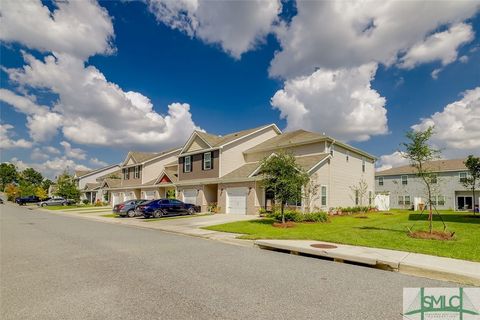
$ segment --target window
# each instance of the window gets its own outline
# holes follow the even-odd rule
[[[410,206],[411,204],[410,196],[408,195],[404,195],[406,196],[398,196],[398,205],[402,206],[406,205],[404,206]]]
[[[459,181],[462,183],[466,181],[467,179],[467,172],[460,172],[459,175]]]
[[[366,170],[366,165],[365,158],[362,158],[362,172],[365,172]]]
[[[359,205],[359,190],[355,190],[355,205]]]
[[[383,177],[379,177],[378,180],[378,184],[379,186],[383,186],[384,184],[384,178]]]
[[[192,171],[191,156],[185,156],[184,158],[184,162],[183,171],[186,172],[190,172]]]
[[[349,161],[350,152],[348,150],[346,153],[346,162],[350,162]]]
[[[331,145],[330,148],[330,154],[333,158],[334,154],[334,145]]]
[[[203,154],[203,170],[208,170],[212,169],[212,152],[207,152]]]
[[[369,191],[369,206],[373,205],[372,204],[373,198],[372,191]]]
[[[432,184],[437,184],[437,175],[432,175],[430,181]]]
[[[402,185],[407,185],[408,183],[408,176],[404,175],[401,176]]]
[[[432,205],[436,206],[436,205],[440,206],[444,206],[445,204],[445,196],[437,195],[439,196],[432,196]]]
[[[327,206],[327,186],[321,186],[321,205],[323,206]]]
[[[129,168],[125,168],[121,170],[123,171],[123,176],[124,180],[128,180],[129,178]]]
[[[405,205],[411,205],[410,196],[406,196],[404,197],[405,201]]]
[[[134,177],[135,179],[139,179],[141,175],[141,166],[135,166],[134,169]]]

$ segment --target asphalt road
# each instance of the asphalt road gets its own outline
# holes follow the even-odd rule
[[[351,265],[227,244],[215,241],[120,225],[104,223],[16,207],[3,204],[0,208],[1,239],[0,301],[0,319],[246,319],[401,319],[402,287],[454,286],[453,284]]]

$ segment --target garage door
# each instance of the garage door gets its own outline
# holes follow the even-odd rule
[[[129,192],[125,192],[124,201],[126,201],[136,199],[135,195],[133,191]]]
[[[183,191],[184,195],[184,198],[183,202],[196,205],[197,191],[198,190],[189,189],[191,190],[185,190]]]
[[[119,192],[115,192],[113,193],[112,194],[112,205],[115,206],[115,205],[120,203],[123,202],[123,194]]]
[[[247,208],[247,198],[248,188],[243,187],[241,188],[227,188],[227,213],[234,214],[246,214]]]
[[[144,194],[146,200],[151,200],[155,199],[155,191],[145,191]]]

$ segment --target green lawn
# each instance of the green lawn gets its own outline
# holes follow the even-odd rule
[[[73,205],[65,206],[60,205],[56,206],[48,206],[42,207],[42,208],[50,210],[62,210],[76,208],[95,208],[95,206],[93,205]]]
[[[100,216],[102,217],[115,218],[119,218],[121,217],[116,214],[112,213],[113,214],[106,214]]]
[[[455,239],[448,241],[414,239],[407,236],[407,227],[413,227],[413,230],[428,230],[427,216],[420,217],[420,213],[409,211],[399,211],[387,213],[369,213],[367,220],[353,216],[334,216],[329,223],[308,224],[304,223],[298,224],[293,228],[286,229],[274,228],[270,219],[236,222],[208,227],[204,229],[245,234],[240,238],[247,239],[296,239],[321,240],[331,242],[356,245],[400,250],[475,261],[480,261],[480,218],[472,218],[471,213],[460,213],[449,211],[440,212],[447,225],[447,230],[455,232]],[[434,216],[434,226],[435,230],[443,230],[443,226],[438,216]]]

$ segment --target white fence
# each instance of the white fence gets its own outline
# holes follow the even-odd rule
[[[374,199],[374,204],[377,209],[381,211],[386,211],[390,210],[390,196],[388,195],[381,194],[377,194]]]

